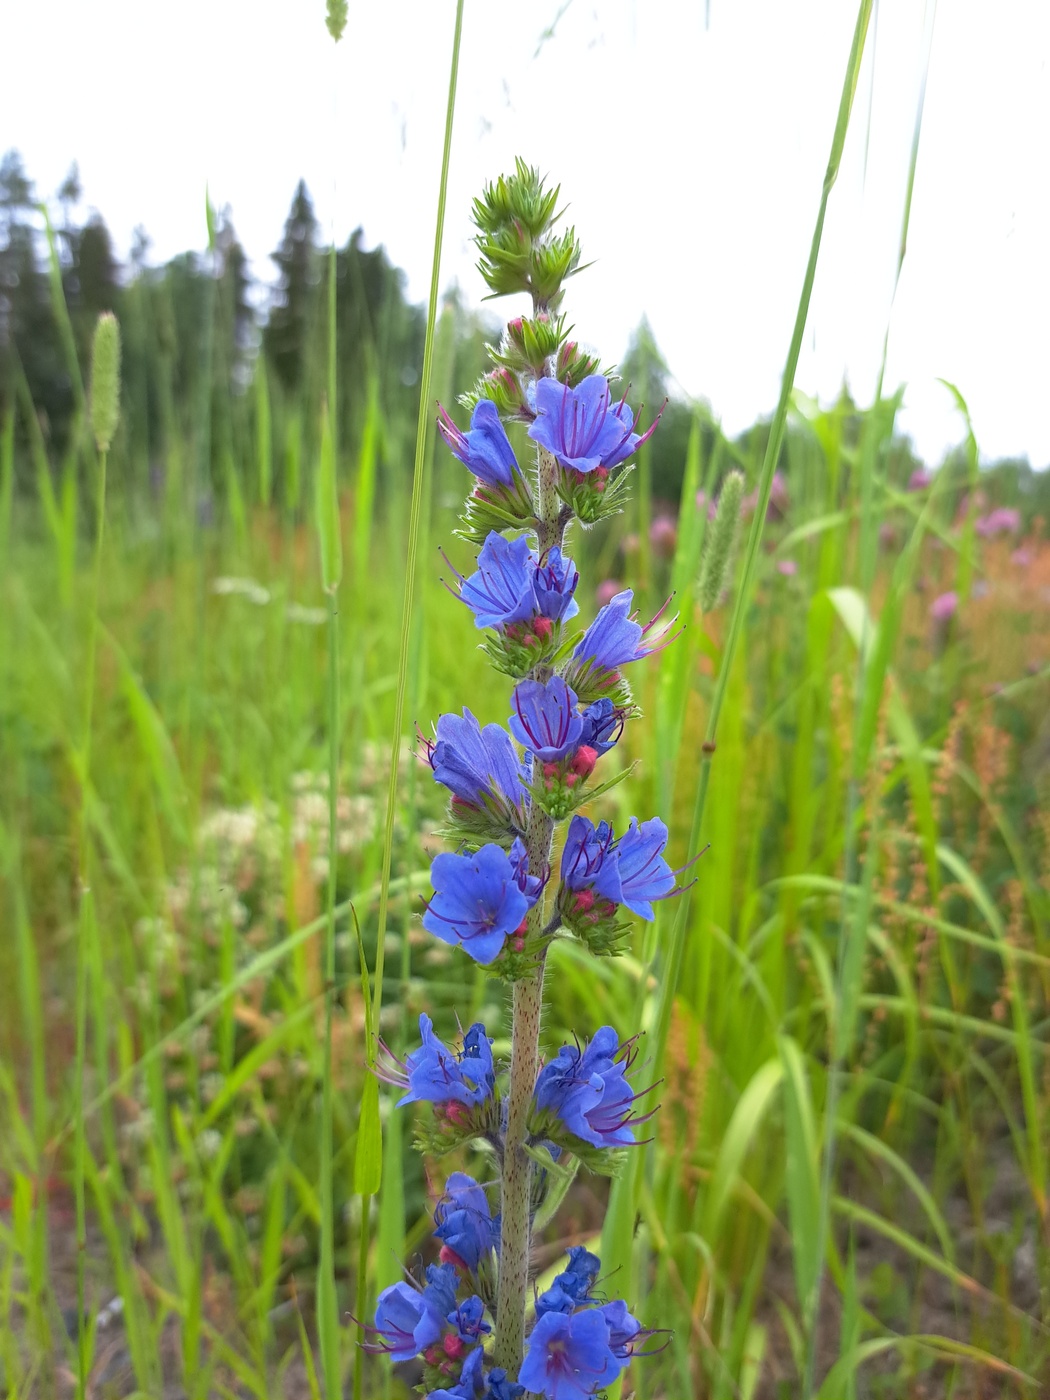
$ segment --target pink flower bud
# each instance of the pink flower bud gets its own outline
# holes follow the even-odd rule
[[[533,631],[538,638],[545,642],[549,639],[553,631],[553,624],[552,620],[546,617],[540,616],[534,619],[532,625]]]
[[[593,771],[597,761],[598,753],[593,747],[585,745],[578,749],[571,766],[573,773],[583,778],[589,777]]]
[[[463,1355],[464,1349],[464,1344],[460,1337],[454,1333],[448,1333],[444,1338],[442,1343],[444,1350],[448,1357],[454,1360],[458,1360]]]

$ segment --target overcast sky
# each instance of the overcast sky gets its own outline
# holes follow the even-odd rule
[[[442,275],[476,301],[484,289],[472,265],[470,196],[520,154],[561,183],[591,268],[570,284],[567,308],[581,338],[614,362],[644,313],[683,392],[707,398],[731,433],[773,409],[800,289],[855,16],[851,0],[545,0],[528,7],[467,0]],[[231,214],[258,276],[271,276],[268,254],[277,243],[297,177],[306,178],[324,229],[342,242],[358,223],[408,272],[411,297],[427,298],[455,0],[350,1],[348,30],[337,48],[324,30],[324,0],[182,0],[173,6],[124,0],[8,4],[0,26],[5,58],[0,97],[0,148],[18,147],[40,194],[51,194],[77,159],[87,204],[102,211],[123,254],[138,223],[150,232],[155,260],[204,243],[204,189]],[[962,436],[941,377],[955,382],[969,401],[983,456],[1027,455],[1036,467],[1050,464],[1050,82],[1050,6],[1042,0],[941,0],[936,14],[907,256],[891,319],[886,386],[909,385],[902,425],[930,461]],[[925,54],[925,0],[881,0],[841,175],[833,194],[797,385],[827,402],[845,378],[860,401],[871,398],[891,301],[910,148]]]

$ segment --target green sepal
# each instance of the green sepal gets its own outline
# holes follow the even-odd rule
[[[523,232],[535,237],[541,236],[559,216],[556,210],[561,186],[548,191],[537,168],[528,166],[519,156],[515,161],[515,173],[509,176],[501,176],[494,182],[484,184],[482,195],[473,201],[473,221],[482,233],[491,233],[508,225],[520,225]]]
[[[612,673],[595,665],[589,660],[569,661],[562,672],[563,678],[576,694],[581,705],[586,705],[603,698],[610,698],[616,707],[628,711],[624,719],[638,718],[640,711],[632,703],[632,692],[628,681],[618,672]]]
[[[595,957],[609,957],[620,956],[626,952],[632,931],[632,924],[612,917],[600,917],[589,923],[586,915],[578,915],[565,911],[560,911],[560,917],[564,928],[586,946]]]
[[[560,624],[555,623],[550,637],[544,641],[531,632],[525,633],[525,638],[531,638],[534,644],[530,646],[522,640],[505,632],[487,635],[481,647],[495,669],[515,679],[522,679],[530,676],[537,665],[553,666],[564,649],[562,641]]]
[[[492,530],[501,533],[509,529],[522,529],[535,527],[535,506],[528,482],[520,472],[515,474],[514,484],[509,487],[493,487],[480,482],[467,499],[461,517],[463,528],[456,532],[462,539],[481,547]]]
[[[580,806],[607,792],[624,780],[634,770],[634,764],[604,782],[592,787],[584,779],[568,787],[563,780],[572,770],[547,776],[543,772],[543,765],[536,763],[538,770],[530,790],[533,802],[540,807],[555,821],[561,821],[567,818]]]
[[[564,315],[531,317],[521,317],[509,322],[499,346],[486,346],[489,356],[495,364],[516,372],[529,371],[534,377],[542,374],[548,360],[558,355],[559,351],[569,332],[566,328]]]
[[[415,1140],[418,1151],[440,1156],[479,1140],[490,1146],[498,1140],[501,1124],[500,1094],[495,1088],[491,1097],[478,1105],[463,1105],[455,1102],[433,1106],[433,1110],[427,1119],[417,1124]]]
[[[483,797],[481,806],[473,806],[464,802],[450,801],[446,810],[446,822],[437,830],[439,835],[473,851],[486,844],[494,843],[508,850],[516,838],[525,836],[527,819],[524,811],[508,803],[501,803],[490,797]]]
[[[608,379],[614,372],[612,368],[602,371],[598,357],[582,351],[577,343],[567,341],[558,352],[555,369],[555,378],[574,389],[586,378],[597,373],[604,373]]]
[[[531,1157],[543,1143],[550,1142],[576,1157],[581,1165],[593,1173],[609,1177],[617,1176],[625,1164],[629,1148],[598,1148],[569,1133],[560,1119],[554,1113],[534,1111],[528,1119],[529,1141],[524,1148]]]
[[[487,975],[512,984],[535,976],[543,961],[552,936],[544,934],[527,939],[524,947],[520,950],[511,949],[509,939],[492,963],[486,965]]]
[[[534,416],[527,406],[524,390],[516,375],[511,369],[502,366],[478,378],[471,390],[459,396],[458,403],[471,413],[481,399],[487,399],[495,404],[501,416],[508,419],[515,419],[531,423]]]
[[[556,488],[559,494],[583,525],[591,525],[622,512],[626,503],[627,483],[634,464],[627,464],[617,470],[616,474],[606,477],[603,490],[598,490],[593,473],[583,474],[561,468],[558,474]]]

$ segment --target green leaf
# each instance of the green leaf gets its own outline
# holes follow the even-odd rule
[[[364,1081],[360,1105],[353,1174],[353,1189],[355,1193],[368,1196],[378,1194],[382,1176],[382,1135],[379,1111],[378,1080],[369,1072]]]
[[[791,1227],[794,1269],[798,1294],[808,1317],[816,1304],[815,1289],[820,1269],[819,1246],[820,1187],[816,1123],[808,1074],[803,1056],[797,1044],[790,1036],[780,1036],[778,1042],[784,1074],[784,1103],[787,1157],[786,1186]]]
[[[342,574],[342,548],[335,455],[329,411],[326,403],[322,410],[321,443],[319,469],[317,474],[315,508],[321,560],[322,585],[327,592],[334,593],[338,588]]]
[[[753,1076],[737,1103],[723,1138],[713,1173],[706,1206],[704,1235],[709,1244],[715,1240],[724,1212],[741,1171],[744,1159],[784,1075],[784,1067],[780,1057],[766,1062]]]

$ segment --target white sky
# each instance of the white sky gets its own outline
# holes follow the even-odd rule
[[[682,389],[708,399],[731,433],[774,406],[802,279],[855,15],[853,0],[540,0],[533,7],[467,0],[442,275],[478,301],[484,289],[473,267],[469,198],[519,154],[560,181],[592,268],[570,283],[566,307],[581,339],[615,361],[644,313]],[[11,4],[0,22],[5,58],[0,98],[0,149],[20,148],[39,194],[51,194],[76,158],[87,204],[102,211],[123,253],[137,223],[151,234],[155,260],[204,243],[204,193],[227,205],[258,276],[266,278],[297,178],[306,178],[324,229],[342,242],[357,223],[408,272],[411,297],[426,300],[455,0],[350,1],[350,24],[338,48],[324,30],[324,0],[101,0]],[[932,461],[963,433],[939,376],[955,382],[969,401],[983,455],[1027,454],[1035,467],[1050,464],[1050,159],[1050,5],[1041,0],[942,0],[936,15],[907,257],[891,321],[886,388],[909,384],[902,425]],[[871,398],[888,314],[922,62],[925,0],[881,0],[842,171],[832,198],[797,386],[828,401],[845,377],[861,402]],[[865,175],[865,145],[869,100],[873,109]]]

